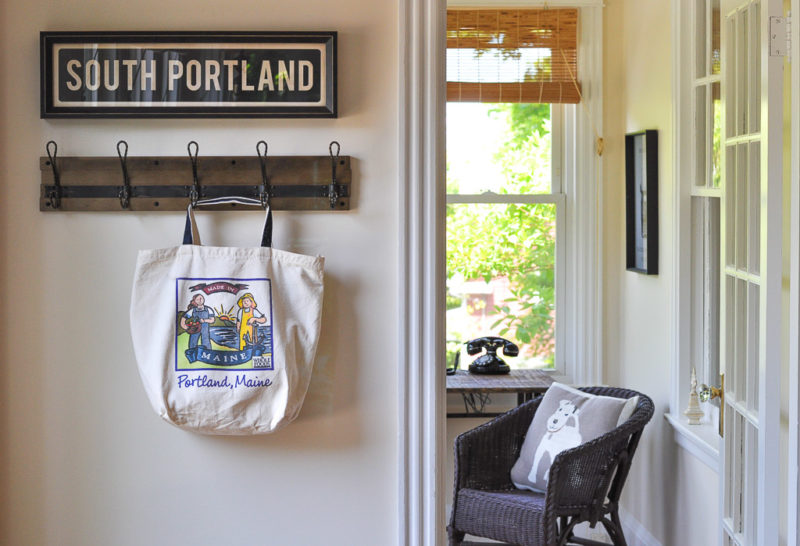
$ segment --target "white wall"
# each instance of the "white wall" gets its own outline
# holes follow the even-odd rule
[[[607,0],[605,11],[604,123],[606,150],[604,154],[605,304],[604,346],[605,382],[639,390],[652,397],[656,406],[655,416],[645,430],[622,500],[625,509],[664,545],[700,546],[717,543],[717,478],[715,473],[676,446],[671,429],[662,416],[669,410],[671,375],[670,351],[673,281],[673,151],[670,1],[644,2],[629,0]],[[625,271],[624,134],[645,129],[658,129],[659,136],[659,275],[649,276]]]
[[[0,7],[0,305],[0,494],[3,501],[0,543],[12,545],[271,544],[395,544],[397,533],[396,293],[397,289],[397,2],[297,0],[293,2],[213,1],[5,0]],[[131,155],[184,155],[188,140],[198,140],[201,155],[252,155],[257,140],[266,138],[274,155],[327,154],[329,140],[340,140],[343,154],[354,156],[354,209],[346,213],[276,213],[276,247],[327,256],[322,336],[312,386],[298,421],[271,436],[245,438],[205,437],[181,431],[161,421],[151,410],[139,382],[129,335],[128,304],[136,250],[178,244],[184,219],[177,213],[39,213],[39,159],[49,138],[58,141],[60,155],[113,155],[119,138],[128,140]],[[39,30],[282,30],[339,30],[339,120],[39,120]],[[208,243],[254,245],[259,213],[207,214],[201,220]]]

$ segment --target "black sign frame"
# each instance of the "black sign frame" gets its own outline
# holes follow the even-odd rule
[[[337,31],[284,32],[260,31],[248,32],[40,32],[40,118],[337,118]],[[131,77],[124,90],[119,78],[132,75],[133,65],[120,67],[116,58],[116,81],[100,72],[103,65],[97,64],[90,71],[89,62],[100,58],[102,52],[134,51],[140,49],[158,50],[164,59],[180,58],[187,51],[196,51],[198,55],[230,51],[249,52],[251,59],[261,55],[303,55],[307,50],[310,60],[299,61],[289,60],[272,62],[262,59],[260,79],[256,76],[248,83],[247,79],[251,66],[240,54],[241,68],[230,60],[205,62],[195,65],[194,83],[202,81],[198,71],[205,69],[205,88],[198,94],[209,93],[211,87],[221,96],[214,100],[130,100],[118,99],[117,95],[164,93],[158,86],[168,77],[175,87],[190,86],[174,93],[191,94],[191,84],[173,79],[179,67],[170,65],[171,72],[156,60],[139,60],[140,65],[160,71],[149,80],[137,71],[138,84]],[[82,80],[78,57],[72,60],[69,71],[55,62],[79,50],[87,60]],[[280,68],[292,69],[281,71],[282,77],[273,77],[273,69],[278,69],[277,62],[281,62]],[[74,100],[64,99],[65,94],[84,95]],[[96,86],[104,85],[100,99]],[[141,85],[141,89],[131,90],[132,85]],[[66,73],[71,76],[71,80],[59,76]],[[279,95],[271,90],[279,85]],[[186,69],[187,81],[192,72]],[[302,85],[304,75],[309,83]],[[220,100],[226,94],[233,97]],[[269,100],[254,100],[258,96]],[[293,100],[286,97],[291,91]],[[147,89],[148,82],[155,89]]]

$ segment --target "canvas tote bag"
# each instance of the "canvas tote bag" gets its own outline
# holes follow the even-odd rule
[[[140,375],[151,405],[162,418],[179,427],[208,434],[258,434],[271,432],[291,422],[299,414],[309,383],[319,334],[323,291],[323,258],[292,253],[271,248],[272,212],[267,208],[260,246],[247,248],[201,246],[191,205],[187,211],[184,241],[180,247],[139,251],[133,286],[130,316],[133,345]],[[260,204],[257,200],[246,198],[222,198],[199,201],[198,205],[231,203]]]

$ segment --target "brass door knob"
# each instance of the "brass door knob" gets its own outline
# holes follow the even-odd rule
[[[725,396],[724,392],[725,384],[725,374],[721,372],[720,377],[721,386],[717,387],[709,386],[705,384],[700,385],[698,395],[700,401],[707,402],[715,398],[720,398],[719,419],[719,424],[718,431],[720,436],[724,438],[724,425],[725,403]]]

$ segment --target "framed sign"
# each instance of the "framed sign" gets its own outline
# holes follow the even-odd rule
[[[656,129],[627,134],[625,139],[626,161],[626,234],[627,270],[654,275],[658,273],[658,138]]]
[[[40,36],[41,56],[41,118],[230,117],[337,117],[337,89],[336,80],[337,32],[42,32]]]

